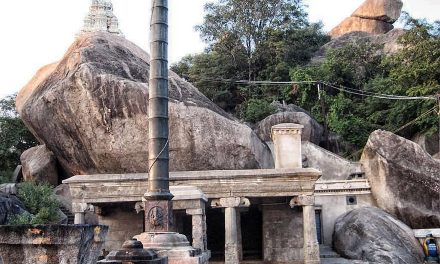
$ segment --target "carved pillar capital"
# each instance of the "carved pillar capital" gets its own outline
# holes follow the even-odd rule
[[[315,197],[312,195],[301,195],[291,199],[290,204],[290,205],[292,208],[298,206],[313,206],[315,203]]]
[[[205,215],[205,210],[201,208],[197,209],[186,209],[186,214],[189,215],[193,215],[191,216],[198,215]]]
[[[239,207],[249,207],[250,205],[250,200],[244,197],[227,197],[225,198],[216,199],[211,202],[211,206],[214,207],[232,208]]]
[[[79,213],[94,212],[94,206],[90,204],[84,203],[74,203],[76,202],[72,203],[72,213]]]

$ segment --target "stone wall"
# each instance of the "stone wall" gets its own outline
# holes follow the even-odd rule
[[[369,207],[374,206],[374,202],[373,198],[371,194],[345,194],[343,193],[339,195],[315,195],[315,202],[316,206],[321,208],[322,244],[332,246],[332,239],[334,228],[335,223],[337,218],[343,214],[354,209],[364,207]],[[349,201],[349,199],[355,197],[355,201]]]
[[[98,258],[101,253],[101,249],[107,233],[107,226],[79,225],[73,226],[71,225],[23,225],[19,226],[0,226],[0,263],[11,264],[58,264],[62,263],[77,264],[95,264]]]
[[[138,214],[136,213],[134,205],[128,204],[122,204],[120,205],[115,205],[112,207],[108,207],[102,208],[102,213],[99,217],[99,223],[105,225],[109,226],[109,231],[104,247],[105,251],[110,251],[117,250],[121,248],[123,242],[127,240],[132,238],[133,236],[141,234],[143,231],[143,211]]]
[[[263,247],[264,261],[272,263],[284,263],[295,264],[303,263],[303,228],[302,211],[299,209],[291,209],[289,205],[271,205],[263,206]]]

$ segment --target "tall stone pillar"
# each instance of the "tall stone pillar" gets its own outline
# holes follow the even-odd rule
[[[289,169],[302,168],[301,136],[304,126],[299,124],[286,123],[284,124],[280,124],[272,127],[272,137],[274,144],[275,169]]]
[[[239,208],[244,207],[250,207],[250,202],[247,198],[241,197],[228,197],[226,198],[222,198],[218,200],[214,200],[212,203],[212,207],[220,207],[225,208],[225,264],[239,264],[242,257],[241,230],[241,224],[239,214],[240,213]]]
[[[303,230],[304,244],[303,248],[304,252],[304,264],[319,264],[320,262],[319,244],[317,238],[317,234],[315,214],[315,210],[314,206],[315,202],[314,196],[310,195],[303,195],[294,198],[290,203],[291,207],[298,206],[302,206],[303,212]]]
[[[225,264],[238,264],[240,260],[240,253],[238,235],[237,218],[238,208],[234,207],[226,207],[225,210]]]

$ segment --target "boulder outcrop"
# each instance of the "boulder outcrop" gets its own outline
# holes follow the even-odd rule
[[[377,130],[371,134],[365,147],[361,159],[365,173],[369,180],[373,196],[379,207],[395,216],[402,221],[414,229],[431,228],[440,226],[440,161],[433,158],[418,145],[418,144],[387,131]]]
[[[45,145],[41,145],[29,149],[22,153],[20,160],[21,160],[23,177],[25,181],[32,181],[40,183],[47,183],[57,187],[58,183],[58,175],[56,159],[54,155],[51,151],[47,149]]]
[[[402,0],[367,0],[357,9],[356,9],[352,15],[344,20],[337,26],[330,31],[330,34],[334,39],[348,33],[359,31],[375,34],[385,34],[394,28],[393,24],[400,16],[403,5]]]
[[[149,57],[147,53],[126,39],[106,33],[90,33],[78,37],[60,62],[55,65],[44,68],[41,78],[37,75],[18,95],[17,108],[25,123],[39,140],[44,143],[54,154],[64,170],[71,174],[122,173],[146,172],[148,168],[147,162],[148,152],[148,97]],[[273,167],[273,160],[269,149],[249,127],[235,120],[203,95],[192,85],[170,71],[170,102],[169,106],[170,124],[170,170],[248,169]]]
[[[399,19],[403,5],[403,2],[400,0],[367,0],[351,15],[354,17],[358,17],[360,18],[376,20],[386,22],[391,24],[395,22]]]
[[[26,208],[24,205],[16,196],[0,192],[0,225],[6,225],[11,218],[11,217],[25,213],[27,213]]]
[[[282,112],[271,115],[259,122],[255,130],[260,139],[264,141],[271,141],[271,130],[272,126],[284,123],[295,123],[303,125],[304,127],[301,137],[302,137],[302,141],[308,141],[316,144],[320,143],[323,131],[323,127],[314,119],[305,113],[303,112]]]
[[[411,228],[387,213],[377,208],[367,207],[353,210],[341,216],[336,220],[333,241],[334,249],[341,255],[348,258],[366,261],[370,263],[395,264],[408,264],[423,263],[424,255],[421,246],[415,237]]]

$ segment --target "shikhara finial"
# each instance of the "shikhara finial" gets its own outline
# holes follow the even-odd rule
[[[84,23],[83,27],[78,34],[79,35],[90,32],[108,32],[117,35],[124,36],[119,28],[119,23],[117,18],[113,12],[113,5],[111,0],[92,0],[89,12],[84,19]]]

